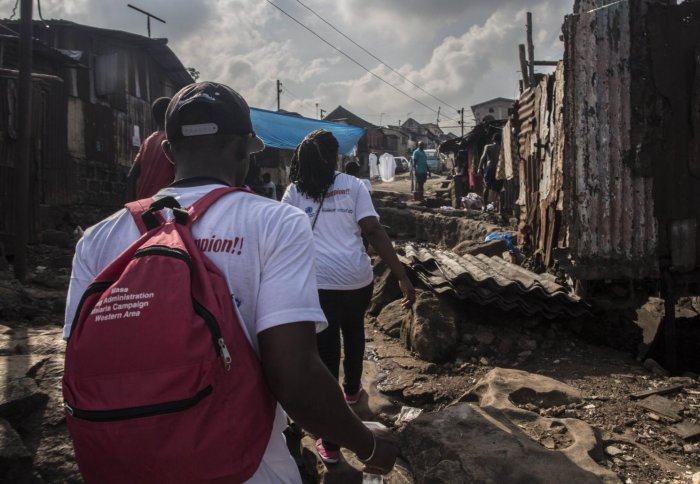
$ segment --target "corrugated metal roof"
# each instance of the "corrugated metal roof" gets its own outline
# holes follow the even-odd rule
[[[76,29],[88,30],[102,36],[107,37],[136,46],[148,52],[156,63],[160,65],[168,75],[178,89],[194,82],[194,81],[179,59],[167,45],[168,40],[163,38],[150,38],[127,32],[116,30],[106,29],[80,24],[74,22],[63,20],[50,20],[46,21],[35,21],[35,29],[46,26],[61,26]],[[18,24],[14,21],[6,22],[9,25]]]
[[[554,277],[548,274],[537,275],[519,266],[510,263],[499,257],[475,256],[467,255],[461,256],[449,251],[417,246],[409,243],[404,246],[406,262],[423,282],[439,294],[451,294],[460,299],[467,299],[482,305],[496,305],[504,310],[517,310],[529,316],[540,315],[550,319],[561,317],[577,317],[588,313],[588,307],[576,296],[570,293],[562,286],[555,282]]]
[[[658,243],[657,224],[654,213],[653,178],[635,174],[629,159],[635,148],[631,143],[632,118],[631,93],[632,88],[631,61],[631,18],[629,2],[618,2],[602,8],[568,17],[565,27],[566,37],[565,67],[567,98],[567,138],[566,171],[569,178],[569,196],[567,200],[572,253],[575,258],[576,275],[584,279],[654,277],[658,275],[657,252]]]

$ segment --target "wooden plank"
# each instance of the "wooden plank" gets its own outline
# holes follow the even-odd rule
[[[675,423],[679,422],[683,419],[679,414],[684,408],[684,406],[676,402],[657,395],[652,395],[636,403],[641,407],[663,416]]]
[[[687,440],[700,436],[700,425],[695,424],[690,422],[685,421],[675,425],[671,427],[671,430],[681,437],[682,439]]]
[[[682,384],[678,384],[676,385],[666,386],[634,393],[629,395],[630,398],[636,400],[642,399],[654,395],[663,395],[673,393],[682,390],[685,386]]]

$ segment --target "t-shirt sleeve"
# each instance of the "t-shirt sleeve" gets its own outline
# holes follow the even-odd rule
[[[290,205],[296,206],[296,196],[295,198],[296,190],[294,184],[290,184],[286,189],[281,200],[282,203],[286,203]]]
[[[378,218],[380,218],[374,207],[371,196],[365,185],[359,181],[355,185],[356,198],[355,203],[355,221],[358,222],[364,218],[371,216]]]
[[[315,269],[313,237],[310,225],[302,212],[285,207],[284,212],[275,217],[276,223],[267,225],[268,229],[264,242],[261,278],[256,310],[257,317],[256,326],[257,333],[279,325],[304,321],[315,321],[317,332],[326,328],[327,322],[319,303]]]
[[[73,262],[72,270],[66,303],[63,336],[67,340],[70,335],[72,323],[74,318],[81,298],[86,289],[96,275],[94,269],[90,267],[84,255],[85,238],[83,237],[77,244]]]

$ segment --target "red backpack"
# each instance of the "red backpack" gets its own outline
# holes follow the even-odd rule
[[[172,196],[150,204],[151,198],[127,205],[143,235],[97,276],[84,293],[77,310],[66,349],[63,388],[67,422],[80,470],[86,482],[105,483],[127,483],[243,482],[252,476],[259,466],[271,434],[276,404],[264,380],[260,363],[243,330],[227,282],[216,266],[196,248],[190,226],[220,197],[237,189],[223,188],[210,192],[185,211]],[[165,207],[173,208],[174,220],[165,222],[159,213]]]

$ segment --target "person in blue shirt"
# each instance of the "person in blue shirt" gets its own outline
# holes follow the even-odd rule
[[[414,194],[414,200],[419,201],[423,201],[424,185],[429,175],[429,169],[427,161],[427,157],[424,151],[425,147],[425,142],[420,142],[417,149],[413,152],[412,157],[413,167],[416,183]]]

